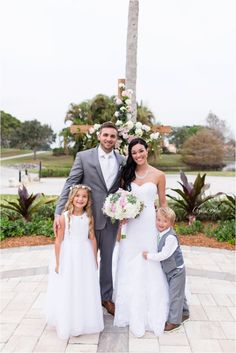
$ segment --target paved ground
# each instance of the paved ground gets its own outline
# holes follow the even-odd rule
[[[56,352],[132,352],[140,353],[151,352],[185,353],[190,352],[235,352],[235,327],[236,314],[235,307],[236,303],[235,288],[235,255],[233,251],[205,248],[183,247],[188,276],[188,285],[192,294],[190,304],[191,320],[187,322],[176,332],[165,334],[158,338],[149,332],[142,338],[135,338],[129,333],[128,328],[120,329],[113,327],[111,315],[104,313],[105,329],[101,335],[86,335],[72,338],[68,341],[59,340],[54,331],[46,326],[41,310],[47,284],[47,266],[53,253],[52,246],[42,246],[40,247],[29,247],[1,250],[0,276],[1,280],[1,287],[0,352],[35,352],[39,353]]]

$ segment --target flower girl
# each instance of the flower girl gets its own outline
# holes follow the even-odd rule
[[[104,326],[97,269],[97,248],[91,206],[91,190],[88,186],[79,184],[72,187],[65,207],[65,211],[60,217],[60,227],[55,242],[55,262],[50,271],[46,299],[45,313],[48,325],[55,327],[59,338],[67,339],[71,336],[77,336],[83,334],[97,333],[103,330]]]

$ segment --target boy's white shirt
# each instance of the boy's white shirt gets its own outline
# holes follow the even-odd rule
[[[160,252],[152,253],[148,253],[147,255],[147,259],[149,260],[158,261],[162,261],[170,257],[178,247],[178,243],[176,238],[174,235],[170,234],[167,238],[165,242],[165,244]],[[171,229],[169,228],[159,233],[159,242],[162,237],[165,234]],[[181,268],[185,265],[182,265],[177,268]]]

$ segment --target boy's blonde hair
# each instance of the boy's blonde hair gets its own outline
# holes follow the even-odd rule
[[[160,207],[157,209],[157,213],[159,212],[162,216],[166,217],[171,222],[172,226],[174,225],[176,217],[175,212],[169,207]]]

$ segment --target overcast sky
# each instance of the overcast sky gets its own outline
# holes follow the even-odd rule
[[[126,43],[128,8],[128,0],[1,0],[1,88],[1,109],[23,121],[35,119],[48,124],[57,132],[64,127],[64,118],[70,103],[79,103],[100,93],[112,95],[117,93],[117,79],[125,77]],[[137,101],[142,100],[153,112],[157,120],[165,125],[177,126],[199,124],[203,124],[210,110],[221,119],[225,120],[229,128],[235,131],[235,72],[234,68],[235,54],[235,0],[140,0],[138,50]]]

